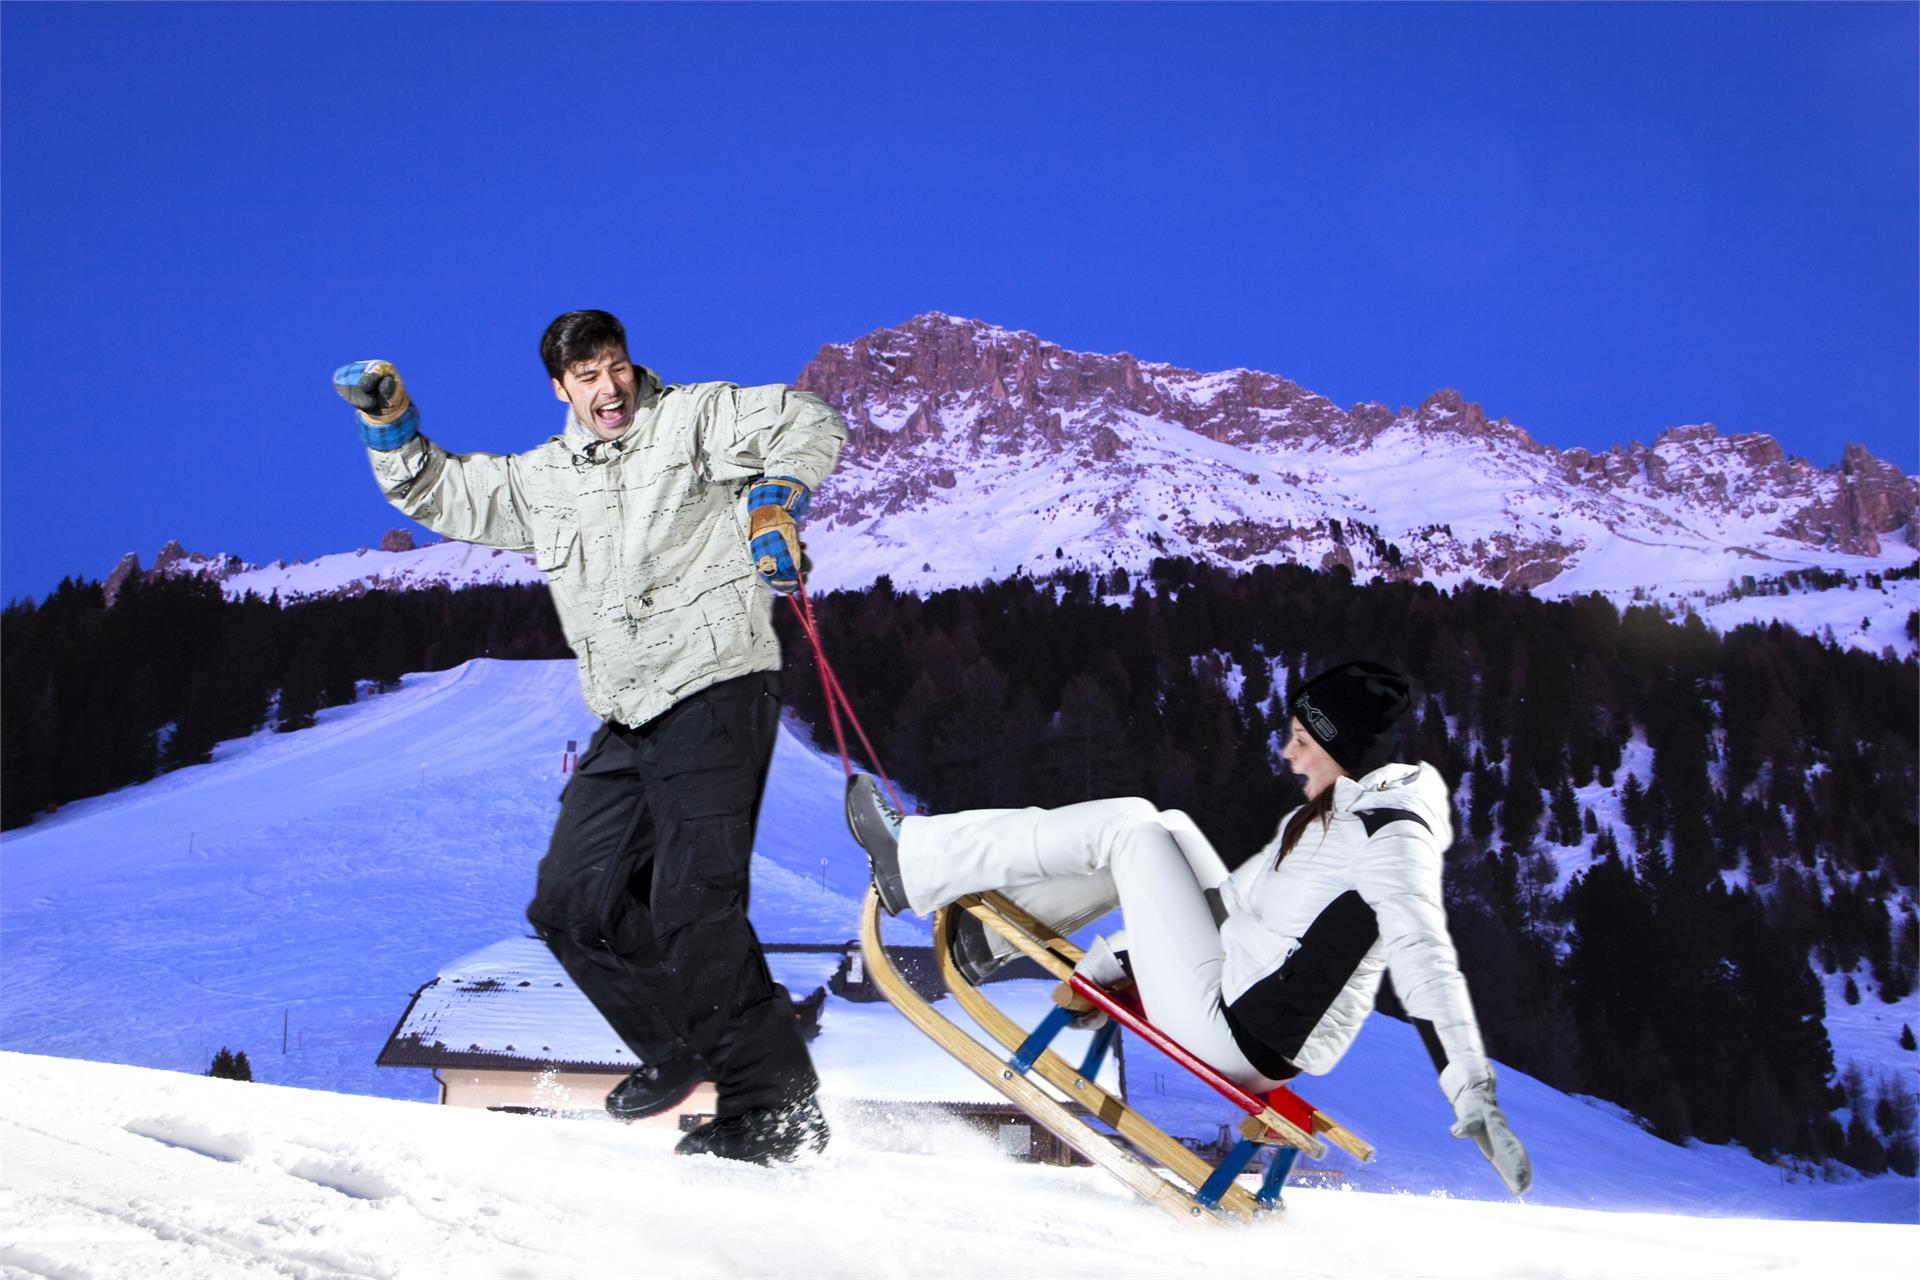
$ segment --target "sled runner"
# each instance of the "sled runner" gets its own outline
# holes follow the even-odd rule
[[[886,998],[924,1033],[1064,1141],[1145,1198],[1176,1217],[1218,1224],[1232,1218],[1247,1219],[1279,1207],[1283,1185],[1300,1153],[1323,1159],[1329,1141],[1361,1161],[1372,1159],[1372,1147],[1284,1087],[1260,1099],[1227,1080],[1148,1023],[1137,1004],[1072,973],[1081,951],[997,893],[965,896],[934,916],[934,953],[955,1002],[1012,1056],[1002,1060],[923,1001],[894,970],[879,939],[879,899],[870,891],[863,910],[861,939],[868,966]],[[1145,1039],[1248,1113],[1238,1129],[1242,1140],[1214,1167],[1094,1082],[1102,1062],[1122,1026]],[[1107,1014],[1110,1021],[1097,1032],[1085,1060],[1076,1068],[1048,1047],[1075,1014],[1057,1007],[1029,1034],[958,973],[948,949],[959,911],[971,913],[1064,983],[1066,989]],[[1187,1186],[1177,1186],[1034,1083],[1034,1074]],[[1273,1151],[1257,1194],[1235,1181],[1265,1146]]]

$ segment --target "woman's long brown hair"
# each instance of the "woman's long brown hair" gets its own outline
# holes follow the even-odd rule
[[[1330,784],[1298,810],[1288,822],[1274,863],[1276,867],[1293,850],[1311,822],[1318,819],[1324,826],[1330,824],[1333,801],[1334,786]]]

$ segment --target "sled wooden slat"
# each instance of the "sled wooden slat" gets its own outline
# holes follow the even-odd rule
[[[870,888],[862,908],[860,935],[862,951],[869,974],[887,1000],[921,1032],[1075,1150],[1160,1209],[1182,1220],[1223,1226],[1228,1220],[1203,1208],[1178,1187],[1160,1176],[1151,1166],[1115,1145],[1031,1080],[1011,1069],[985,1046],[933,1009],[899,974],[885,950],[880,935],[880,909],[877,894]]]
[[[1051,1049],[1040,1054],[1032,1067],[1047,1081],[1105,1123],[1137,1149],[1198,1190],[1214,1172],[1207,1162],[1088,1078]],[[981,1028],[1010,1051],[1019,1051],[1028,1033],[959,973],[948,950],[956,917],[951,909],[943,909],[934,917],[934,951],[947,986],[956,1001]],[[1225,1190],[1220,1207],[1248,1220],[1264,1210],[1249,1191],[1236,1185]]]
[[[1376,1154],[1374,1146],[1316,1109],[1314,1113],[1314,1131],[1321,1134],[1357,1161],[1364,1163],[1371,1162]]]
[[[965,895],[953,905],[965,909],[1062,982],[1068,980],[1082,955],[1080,949],[1054,934],[1051,928],[1019,908],[1001,894],[989,892],[978,895]]]

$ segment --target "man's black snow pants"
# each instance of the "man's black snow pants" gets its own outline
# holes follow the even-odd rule
[[[781,1105],[815,1092],[817,1081],[785,991],[772,981],[748,916],[749,863],[757,813],[778,722],[779,676],[768,671],[728,680],[689,696],[638,729],[608,722],[592,739],[565,791],[548,852],[541,864],[528,918],[566,971],[643,1063],[672,1062],[692,1055],[707,1063],[722,1117],[759,1107]]]

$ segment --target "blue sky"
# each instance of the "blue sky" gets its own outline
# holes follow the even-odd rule
[[[674,380],[788,381],[817,349],[931,309],[975,317],[1065,344],[1209,369],[1244,365],[1280,373],[1339,402],[1409,404],[1446,385],[1556,445],[1601,448],[1692,421],[1767,433],[1824,466],[1854,439],[1910,471],[1920,469],[1918,31],[1915,5],[1070,6],[3,5],[0,30],[0,596],[42,595],[65,573],[102,576],[127,549],[148,561],[165,538],[258,561],[352,549],[403,521],[376,494],[329,370],[373,354],[399,363],[435,437],[457,450],[529,448],[559,421],[534,349],[547,319],[570,307],[605,306],[626,319],[635,355]]]

